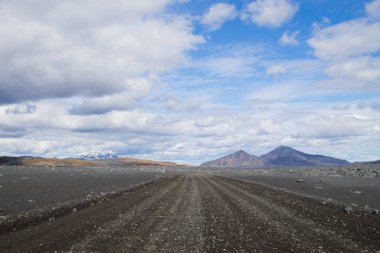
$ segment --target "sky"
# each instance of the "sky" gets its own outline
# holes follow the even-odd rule
[[[308,153],[329,155],[352,161],[380,160],[380,0],[347,0],[341,1],[319,0],[244,0],[240,1],[172,0],[81,0],[52,1],[48,0],[0,0],[0,155],[20,156],[25,155],[65,158],[92,152],[113,152],[121,156],[171,161],[195,165],[242,149],[252,154],[261,155],[283,144]]]

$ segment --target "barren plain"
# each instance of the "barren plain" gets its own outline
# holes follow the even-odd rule
[[[185,252],[376,252],[380,250],[380,217],[373,207],[365,208],[360,205],[346,205],[333,200],[322,202],[320,197],[298,192],[279,185],[279,175],[272,186],[270,180],[250,175],[237,179],[237,173],[226,174],[214,171],[164,173],[155,175],[154,180],[146,184],[126,188],[112,194],[107,193],[87,205],[75,207],[58,216],[51,215],[49,219],[30,219],[30,224],[2,222],[3,229],[0,238],[0,252]],[[309,182],[287,177],[284,182],[292,181],[296,185],[305,185]],[[326,178],[329,191],[333,191],[334,187]],[[348,197],[356,193],[347,192]],[[370,194],[379,194],[376,190]]]

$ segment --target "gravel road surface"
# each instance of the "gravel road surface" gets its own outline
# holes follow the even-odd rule
[[[170,176],[99,204],[69,214],[60,218],[9,233],[0,236],[0,252],[164,252],[376,252],[380,250],[380,216],[355,209],[348,214],[341,207],[334,204],[322,205],[316,200],[299,196],[261,185],[224,177],[204,174],[185,174]]]

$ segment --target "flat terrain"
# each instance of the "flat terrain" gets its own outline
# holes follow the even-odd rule
[[[229,172],[226,175],[253,182],[266,184],[279,189],[291,191],[297,194],[311,196],[323,199],[330,199],[336,203],[342,205],[347,205],[354,204],[363,208],[368,205],[371,208],[380,209],[380,177],[375,178],[344,176],[320,176],[298,175],[281,173],[279,174],[265,175],[249,173],[235,173],[233,174]],[[304,182],[297,182],[300,178]]]
[[[56,205],[75,200],[77,202],[114,192],[118,192],[133,186],[154,180],[166,175],[156,168],[109,168],[83,167],[79,168],[71,167],[59,167],[55,168],[37,167],[25,167],[8,166],[4,167],[0,167],[0,216],[14,215],[36,209],[50,209],[56,207]]]
[[[176,175],[163,178],[132,191],[110,199],[106,202],[73,212],[63,217],[9,233],[4,233],[0,238],[0,252],[7,252],[146,252],[317,252],[375,252],[380,250],[380,216],[368,213],[363,210],[354,210],[348,214],[343,211],[342,207],[331,204],[321,205],[317,200],[300,196],[259,184],[245,182],[230,178],[199,173]]]

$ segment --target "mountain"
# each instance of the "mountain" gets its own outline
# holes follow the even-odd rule
[[[260,167],[264,166],[264,164],[258,156],[251,155],[242,150],[240,150],[234,153],[215,160],[203,163],[201,166],[208,167]]]
[[[118,156],[116,153],[112,152],[106,152],[94,151],[90,151],[92,152],[85,153],[81,153],[77,155],[70,157],[70,159],[89,160],[107,159],[118,158]]]
[[[177,166],[177,164],[176,163],[163,161],[145,160],[127,157],[118,157],[120,158],[108,159],[92,160],[91,162],[95,163],[98,166],[111,166],[109,167],[115,166],[119,167],[120,166],[171,166]]]
[[[315,155],[304,153],[289,147],[283,146],[279,146],[279,147],[268,153],[259,157],[249,154],[242,150],[240,150],[232,154],[207,162],[201,164],[200,166],[207,167],[266,167],[289,166],[316,166],[339,165],[345,165],[350,163],[347,161],[331,157],[320,155]]]
[[[347,161],[331,157],[320,155],[315,155],[304,153],[289,147],[283,146],[279,146],[279,147],[268,153],[259,157],[267,166],[315,166],[338,165],[345,165],[350,163]]]
[[[374,160],[376,161],[371,161],[357,162],[353,163],[356,164],[360,165],[363,164],[380,164],[380,160]]]
[[[36,167],[40,166],[44,167],[45,166],[62,166],[69,167],[90,166],[95,166],[92,162],[80,160],[72,159],[65,159],[49,158],[33,157],[29,156],[19,157],[11,157],[3,156],[5,157],[0,157],[0,165],[4,165],[13,166],[11,165],[20,166],[32,166]]]
[[[177,166],[176,163],[161,161],[145,160],[133,158],[125,157],[105,159],[86,160],[74,159],[59,159],[55,158],[27,157],[16,157],[2,156],[0,159],[0,165],[13,166],[22,166],[43,167],[47,166],[52,167],[81,167],[85,166],[87,167],[91,166],[102,167],[114,167],[145,166]]]

